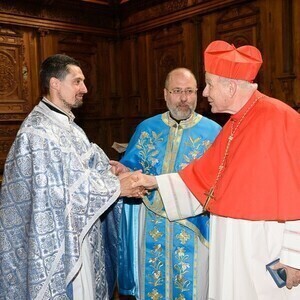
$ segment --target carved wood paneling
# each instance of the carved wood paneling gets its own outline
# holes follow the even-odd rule
[[[14,140],[20,125],[20,123],[11,123],[1,122],[0,125],[0,174],[2,174],[3,173],[4,165],[7,155],[12,144]],[[0,178],[1,180],[1,175]]]
[[[282,71],[278,78],[281,84],[282,90],[284,94],[285,98],[284,100],[292,107],[296,107],[296,101],[293,97],[294,95],[293,91],[294,87],[294,80],[296,77],[294,73],[294,62],[293,53],[294,49],[293,44],[293,35],[294,37],[293,30],[293,0],[287,0],[283,2],[282,17],[283,20],[287,20],[282,24],[282,58],[283,64]]]
[[[60,52],[73,56],[81,62],[89,93],[84,98],[84,105],[76,111],[76,121],[83,127],[90,139],[99,144],[109,155],[117,155],[110,145],[115,141],[127,142],[139,122],[148,117],[166,110],[163,92],[165,77],[170,70],[179,66],[188,67],[195,73],[199,87],[197,111],[224,123],[220,115],[211,115],[207,100],[200,96],[204,86],[203,51],[210,42],[217,38],[226,40],[236,45],[253,44],[262,51],[264,63],[257,79],[260,90],[280,99],[295,107],[300,106],[300,23],[297,13],[300,8],[299,0],[183,0],[154,0],[146,1],[132,0],[119,7],[117,1],[110,1],[114,5],[99,6],[83,1],[63,0],[59,1],[19,0],[2,0],[0,9],[0,168],[9,146],[20,123],[37,102],[39,97],[38,74],[41,62],[50,55]]]
[[[259,17],[259,13],[258,9],[250,5],[246,5],[242,6],[239,6],[225,10],[219,17],[217,21],[217,38],[225,40],[231,43],[238,47],[247,44],[258,46],[258,36],[259,34],[258,29]]]
[[[28,65],[25,59],[25,53],[24,55],[25,47],[21,33],[8,28],[2,27],[4,28],[0,28],[0,120],[12,119],[21,119],[30,111],[29,98],[29,88],[28,84],[29,82]],[[10,113],[10,117],[6,115]]]
[[[46,4],[42,1],[38,0],[30,0],[26,1],[20,0],[1,0],[0,11],[0,23],[10,24],[13,23],[17,25],[34,28],[35,27],[46,29],[58,30],[66,32],[81,32],[96,33],[105,36],[111,36],[115,34],[115,19],[113,16],[113,11],[109,10],[108,7],[92,5],[92,3],[69,0],[54,1],[51,3]]]
[[[58,42],[58,53],[63,53],[75,58],[80,62],[81,68],[85,77],[85,82],[88,92],[84,97],[84,105],[77,110],[76,111],[76,115],[82,119],[87,119],[92,118],[99,117],[101,108],[98,100],[96,96],[98,87],[97,82],[97,44],[89,38],[82,34],[71,34],[67,35],[60,35]]]
[[[131,35],[127,38],[121,40],[121,56],[124,57],[120,61],[119,73],[123,74],[120,80],[120,86],[122,87],[123,103],[123,116],[128,118],[145,116],[149,115],[149,98],[152,98],[152,86],[149,82],[149,76],[152,72],[152,65],[148,65],[150,60],[149,57],[150,47],[149,45],[150,35]]]
[[[167,74],[173,69],[180,66],[185,65],[184,59],[183,44],[183,29],[180,23],[179,25],[168,27],[156,32],[152,34],[153,60],[154,71],[153,74],[153,85],[152,87],[155,92],[153,101],[152,106],[152,112],[155,114],[166,110],[166,106],[163,93],[164,85]]]
[[[232,8],[226,9],[219,17],[217,21],[217,38],[221,39],[233,44],[237,47],[245,45],[252,45],[260,48],[261,52],[263,50],[260,46],[259,18],[259,10],[251,4],[249,5],[237,6]],[[260,83],[263,79],[263,76],[260,72],[255,81]]]
[[[111,159],[118,159],[120,158],[117,152],[111,147],[115,141],[118,142],[123,142],[123,137],[124,123],[122,119],[109,119],[107,120],[102,120],[98,123],[98,127],[95,132],[97,132],[97,137],[98,144],[105,152],[107,156]]]
[[[32,77],[31,67],[29,63],[30,58],[28,36],[27,32],[22,32],[10,26],[2,26],[0,29],[0,174],[2,174],[5,160],[11,145],[14,139],[21,122],[31,110],[33,100],[31,91],[32,85],[31,83]]]

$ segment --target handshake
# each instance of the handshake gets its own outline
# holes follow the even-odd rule
[[[132,172],[126,167],[120,163],[116,161],[110,161],[111,168],[111,172],[119,177],[120,182],[120,186],[121,190],[120,197],[128,197],[141,198],[148,193],[148,190],[157,189],[157,182],[155,176],[143,174],[141,171],[136,171]]]

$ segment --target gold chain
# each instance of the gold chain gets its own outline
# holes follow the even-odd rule
[[[229,149],[232,141],[236,132],[240,125],[243,121],[248,113],[256,103],[259,99],[263,97],[263,95],[259,96],[261,97],[256,98],[253,102],[248,108],[238,122],[235,128],[233,128],[234,124],[234,121],[232,121],[231,128],[231,132],[228,138],[227,144],[225,150],[224,156],[222,161],[218,169],[218,171],[214,184],[210,189],[209,191],[204,194],[208,197],[207,198],[203,207],[203,211],[206,211],[211,199],[215,198],[214,197],[214,192],[218,182],[222,175],[225,168],[227,158],[229,153]]]

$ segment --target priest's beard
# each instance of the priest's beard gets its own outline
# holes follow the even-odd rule
[[[58,94],[60,100],[61,100],[63,104],[67,109],[71,111],[74,108],[78,108],[78,107],[82,106],[83,102],[83,96],[75,96],[75,100],[74,103],[71,103],[64,99],[60,93],[59,96]]]
[[[188,104],[175,106],[168,103],[167,102],[167,106],[169,110],[172,117],[177,121],[184,120],[188,119],[194,111],[196,107],[196,104]]]

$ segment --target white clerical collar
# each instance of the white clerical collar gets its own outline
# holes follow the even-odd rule
[[[181,124],[189,123],[194,117],[194,112],[186,119],[180,120],[176,120],[171,114],[169,110],[167,113],[168,119],[173,121],[177,123],[178,124],[183,125]]]

